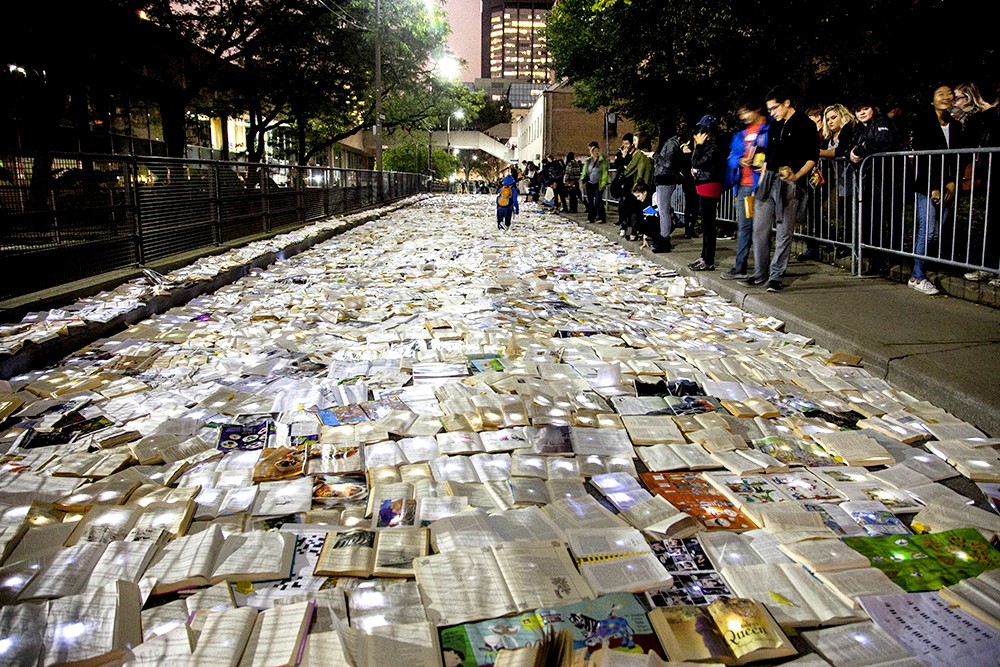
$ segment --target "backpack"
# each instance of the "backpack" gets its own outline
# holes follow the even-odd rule
[[[513,192],[513,187],[509,185],[505,185],[501,187],[496,200],[497,206],[506,208],[510,206],[512,202]]]

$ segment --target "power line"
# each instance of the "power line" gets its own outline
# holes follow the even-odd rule
[[[370,29],[362,25],[355,19],[346,14],[342,9],[336,7],[326,0],[319,0],[320,4],[333,14],[336,17],[355,28],[366,31]]]

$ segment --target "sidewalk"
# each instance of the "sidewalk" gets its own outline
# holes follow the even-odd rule
[[[748,287],[734,281],[722,280],[719,273],[731,269],[735,254],[735,240],[718,241],[715,272],[695,272],[686,267],[700,256],[701,239],[685,240],[680,232],[673,233],[674,251],[657,255],[619,237],[616,224],[587,224],[585,214],[560,214],[566,218],[680,274],[697,276],[701,283],[742,308],[786,321],[786,330],[808,336],[827,349],[861,355],[865,368],[900,389],[930,402],[971,423],[992,436],[1000,436],[1000,310],[945,296],[930,297],[902,285],[878,278],[860,278],[834,266],[815,262],[798,262],[793,257],[802,250],[795,245],[781,293],[766,293],[764,286]]]

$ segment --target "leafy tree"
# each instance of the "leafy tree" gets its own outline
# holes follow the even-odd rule
[[[383,152],[383,160],[384,170],[427,174],[427,142],[425,137],[422,142],[418,136],[408,136]],[[443,148],[435,147],[431,151],[431,159],[434,177],[440,179],[446,179],[456,173],[459,166],[459,159]]]
[[[739,3],[692,3],[675,0],[561,0],[551,12],[547,26],[547,42],[558,75],[574,83],[578,104],[592,111],[605,107],[619,111],[647,129],[688,125],[707,111],[722,117],[732,113],[741,97],[761,101],[772,85],[791,84],[799,89],[799,104],[850,102],[860,94],[871,95],[878,100],[925,101],[928,88],[938,81],[970,79],[989,91],[997,84],[998,46],[990,22],[982,20],[980,7],[940,0],[851,0],[835,3],[806,3],[790,0],[745,0]],[[961,47],[943,37],[961,33]]]

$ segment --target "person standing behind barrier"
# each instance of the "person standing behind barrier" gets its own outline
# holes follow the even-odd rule
[[[766,281],[768,293],[782,290],[782,279],[788,263],[797,211],[808,175],[818,160],[818,137],[815,124],[804,114],[797,114],[793,105],[791,93],[779,87],[769,92],[765,98],[767,111],[775,121],[769,128],[767,157],[762,178],[755,195],[754,227],[752,240],[755,262],[754,273],[743,284],[758,285]],[[773,258],[770,262],[771,226],[776,224],[777,232]]]
[[[587,203],[588,223],[606,223],[606,211],[604,201],[604,191],[608,184],[609,176],[609,169],[608,160],[600,153],[599,144],[595,141],[588,143],[589,157],[584,163],[581,178],[585,188]]]
[[[914,176],[916,230],[913,244],[914,260],[908,287],[928,295],[938,294],[939,290],[926,278],[924,260],[918,256],[928,254],[928,246],[938,238],[941,222],[951,217],[956,187],[956,176],[953,159],[943,155],[919,155],[915,157]],[[917,150],[943,151],[962,147],[962,127],[951,115],[954,98],[952,89],[946,85],[940,85],[934,89],[932,100],[933,113],[923,113],[914,121],[912,149]]]
[[[620,147],[612,160],[611,167],[615,172],[615,176],[611,184],[610,191],[611,196],[617,200],[619,236],[623,237],[628,234],[627,229],[630,219],[631,202],[633,198],[628,196],[634,183],[626,178],[625,172],[633,157],[634,153],[633,135],[627,132],[622,138]]]
[[[628,189],[623,192],[622,199],[629,199],[628,216],[627,222],[629,230],[628,240],[633,241],[640,240],[641,234],[640,228],[642,223],[642,209],[635,198],[628,196],[636,182],[641,181],[645,184],[652,183],[653,164],[647,153],[651,148],[651,140],[648,134],[640,132],[636,138],[635,147],[631,161],[625,171],[625,180],[629,185]]]
[[[679,136],[671,133],[668,125],[664,123],[660,129],[660,144],[652,158],[654,166],[653,173],[653,181],[658,202],[659,230],[659,239],[653,239],[652,252],[670,252],[672,248],[670,237],[672,231],[674,211],[673,206],[673,197],[675,189],[684,182],[681,168],[687,161],[681,150],[681,140]]]
[[[580,197],[580,179],[582,171],[582,164],[577,160],[574,152],[568,152],[566,155],[566,162],[564,176],[565,193],[568,205],[568,212],[572,214],[578,213],[578,201]]]
[[[843,235],[840,240],[849,244],[852,239],[853,209],[851,196],[853,192],[848,156],[854,144],[857,123],[854,116],[846,106],[838,103],[825,107],[823,114],[823,134],[819,156],[828,160],[825,167],[833,176],[832,182],[828,176],[827,182],[836,188],[834,205],[823,207],[831,216],[838,215],[843,225]],[[840,258],[850,254],[850,249],[839,245],[836,250],[836,257]],[[831,190],[823,190],[823,195],[828,198],[831,194]]]
[[[726,185],[733,188],[734,199],[737,222],[737,246],[735,262],[730,270],[721,274],[721,279],[732,280],[744,280],[748,277],[747,268],[753,232],[753,197],[761,176],[761,165],[765,162],[769,126],[759,104],[748,101],[740,106],[737,114],[746,127],[733,135],[727,162]]]
[[[894,202],[899,192],[893,183],[884,188],[880,177],[889,170],[882,170],[880,175],[870,163],[867,171],[861,171],[865,158],[875,154],[896,151],[900,146],[896,127],[886,116],[879,114],[870,99],[862,98],[854,104],[854,113],[859,125],[854,143],[848,155],[850,161],[856,168],[855,174],[860,182],[863,207],[860,220],[862,230],[861,241],[875,245],[885,242],[883,236],[886,226],[891,227],[894,214],[898,219],[902,198]],[[889,266],[885,253],[877,250],[868,250],[869,265],[865,275],[878,276],[888,275]]]
[[[725,175],[725,160],[723,151],[716,139],[718,120],[714,115],[706,114],[697,123],[693,137],[694,147],[691,159],[692,172],[698,197],[700,217],[702,222],[702,250],[700,258],[688,266],[693,270],[698,271],[714,270],[717,233],[717,211],[722,192],[722,185]]]
[[[986,153],[977,155],[977,167],[973,170],[970,165],[963,175],[962,190],[969,190],[977,197],[984,196],[985,201],[978,207],[984,214],[981,254],[970,256],[970,264],[980,261],[992,269],[1000,264],[1000,221],[994,213],[992,225],[989,218],[985,218],[987,212],[994,212],[1000,203],[1000,153]],[[963,82],[954,88],[955,106],[964,112],[963,122],[966,147],[984,148],[1000,148],[1000,108],[997,103],[989,104],[982,96],[975,83]],[[1000,287],[1000,279],[995,271],[976,270],[963,275],[968,280],[977,282],[989,279],[991,287]],[[976,250],[974,244],[969,251]]]

